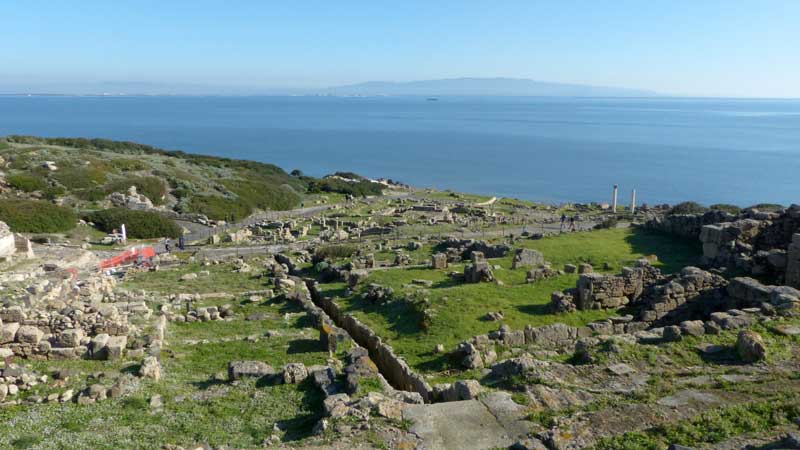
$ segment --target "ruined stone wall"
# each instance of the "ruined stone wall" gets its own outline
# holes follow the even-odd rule
[[[103,359],[116,359],[121,357],[127,348],[129,335],[138,333],[140,329],[130,323],[129,317],[135,316],[149,319],[151,311],[144,302],[132,301],[108,302],[85,302],[93,296],[84,289],[69,290],[69,280],[51,285],[48,289],[33,295],[32,307],[16,305],[0,309],[0,350],[8,350],[11,354],[25,358],[52,359],[86,358]],[[130,349],[128,353],[135,356],[144,350]]]
[[[665,233],[691,239],[699,239],[702,226],[735,220],[735,216],[721,211],[711,211],[703,214],[673,215],[659,216],[646,221],[643,226],[646,229]]]
[[[426,402],[432,401],[432,389],[422,376],[414,372],[403,359],[397,356],[389,345],[383,342],[380,337],[367,326],[352,315],[342,312],[339,306],[330,298],[323,296],[315,282],[309,281],[307,285],[314,304],[321,308],[338,326],[347,331],[356,343],[368,350],[370,357],[390,384],[397,389],[419,393]]]
[[[647,260],[640,260],[635,268],[623,268],[621,275],[606,275],[595,273],[582,274],[576,285],[576,303],[577,309],[584,310],[597,309],[618,308],[638,299],[643,291],[645,285],[661,278],[661,274],[659,270],[651,266]]]
[[[671,324],[707,316],[713,312],[725,307],[726,300],[724,291],[727,281],[721,276],[693,267],[685,267],[680,273],[655,284],[648,286],[641,299],[641,309],[638,315],[640,320],[651,325]]]
[[[746,277],[738,277],[730,280],[726,291],[731,300],[731,307],[742,308],[757,307],[778,314],[794,315],[800,313],[800,290],[787,286],[781,286],[765,285],[752,278]]]
[[[788,248],[787,255],[787,262],[785,278],[786,284],[792,287],[800,288],[800,233],[798,233],[793,235],[792,242]]]

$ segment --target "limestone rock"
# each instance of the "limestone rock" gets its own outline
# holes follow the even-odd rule
[[[748,330],[744,330],[739,333],[736,345],[737,352],[742,360],[749,363],[756,362],[764,359],[767,353],[767,349],[763,339],[758,333]]]
[[[307,370],[304,364],[300,363],[289,363],[284,366],[283,371],[283,380],[285,384],[299,384],[307,378],[308,374]]]
[[[161,379],[161,364],[155,356],[147,356],[143,361],[140,367],[139,371],[139,375],[144,378],[151,378],[157,381]]]
[[[275,370],[270,366],[260,361],[233,361],[229,363],[228,370],[228,377],[230,381],[239,380],[248,377],[260,378],[266,376],[270,376],[275,374]]]

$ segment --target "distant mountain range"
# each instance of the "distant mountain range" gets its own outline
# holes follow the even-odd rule
[[[660,96],[656,92],[632,89],[613,87],[545,82],[527,79],[505,78],[456,78],[448,79],[427,80],[404,82],[395,82],[375,81],[329,88],[326,92],[335,95],[385,95],[448,96],[559,96],[582,97],[643,97]]]
[[[623,88],[546,82],[527,79],[504,78],[460,78],[398,82],[376,81],[326,88],[297,88],[209,85],[186,83],[123,81],[49,82],[39,82],[8,78],[0,76],[0,95],[19,94],[109,95],[315,95],[364,96],[524,96],[593,97],[649,97],[661,95],[655,92]]]

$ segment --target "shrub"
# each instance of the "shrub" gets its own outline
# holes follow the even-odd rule
[[[106,171],[99,167],[94,167],[89,166],[85,167],[71,167],[61,168],[53,174],[54,178],[69,190],[90,189],[103,184],[106,180]]]
[[[54,200],[61,196],[65,195],[66,191],[63,187],[59,186],[50,186],[42,191],[43,197],[48,200]]]
[[[70,230],[75,227],[77,217],[72,210],[48,202],[31,200],[8,199],[0,201],[0,220],[6,222],[13,231],[31,233],[56,233]]]
[[[179,238],[182,234],[182,229],[173,221],[156,213],[148,211],[130,210],[122,208],[114,208],[94,212],[87,215],[86,219],[95,223],[95,226],[101,230],[107,232],[120,229],[122,224],[126,224],[126,230],[128,237],[139,239],[162,238],[160,237]]]
[[[72,194],[77,198],[81,200],[87,201],[94,202],[102,200],[106,197],[106,192],[99,187],[95,187],[87,189],[81,189],[72,191]]]
[[[669,215],[684,214],[701,214],[707,212],[708,209],[698,203],[691,201],[686,201],[675,205],[670,209],[668,213]]]
[[[317,248],[313,256],[313,261],[333,260],[337,259],[348,258],[352,256],[356,253],[357,249],[354,245],[328,245],[326,246]]]
[[[189,201],[188,206],[189,212],[202,214],[214,220],[227,220],[233,214],[240,219],[249,216],[252,211],[251,207],[240,200],[226,197],[214,196],[193,196]]]
[[[383,185],[369,181],[350,182],[334,178],[326,178],[324,179],[311,181],[309,185],[309,192],[333,192],[357,196],[382,195],[383,189]]]
[[[253,209],[270,210],[289,210],[300,202],[300,197],[289,185],[275,184],[264,181],[225,180],[223,183],[226,188],[238,196],[240,201]]]
[[[10,186],[21,191],[25,192],[44,191],[47,187],[46,180],[42,177],[30,174],[15,174],[7,177],[6,180]]]
[[[135,186],[138,193],[144,195],[151,200],[154,205],[160,205],[164,203],[164,198],[167,193],[167,187],[165,182],[161,178],[149,176],[150,177],[129,177],[113,181],[107,185],[105,189],[106,193],[120,192],[125,193],[131,186]]]
[[[737,214],[742,210],[738,206],[730,204],[714,204],[709,207],[712,210],[723,211],[732,214]]]
[[[144,162],[136,159],[122,158],[118,158],[110,161],[111,166],[124,172],[129,171],[137,171],[146,170],[150,167]]]

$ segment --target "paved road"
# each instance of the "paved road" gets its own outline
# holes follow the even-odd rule
[[[343,203],[331,203],[333,204],[315,205],[313,206],[283,211],[269,211],[255,214],[233,224],[223,227],[212,227],[193,222],[181,221],[175,221],[181,226],[185,228],[190,232],[184,235],[187,242],[201,241],[207,239],[211,234],[224,232],[228,229],[235,229],[244,227],[264,221],[274,221],[287,218],[296,217],[306,217],[315,215],[335,207],[347,205]],[[364,200],[368,203],[373,203],[377,201],[388,199],[415,198],[413,193],[391,193],[378,197],[371,197]]]

